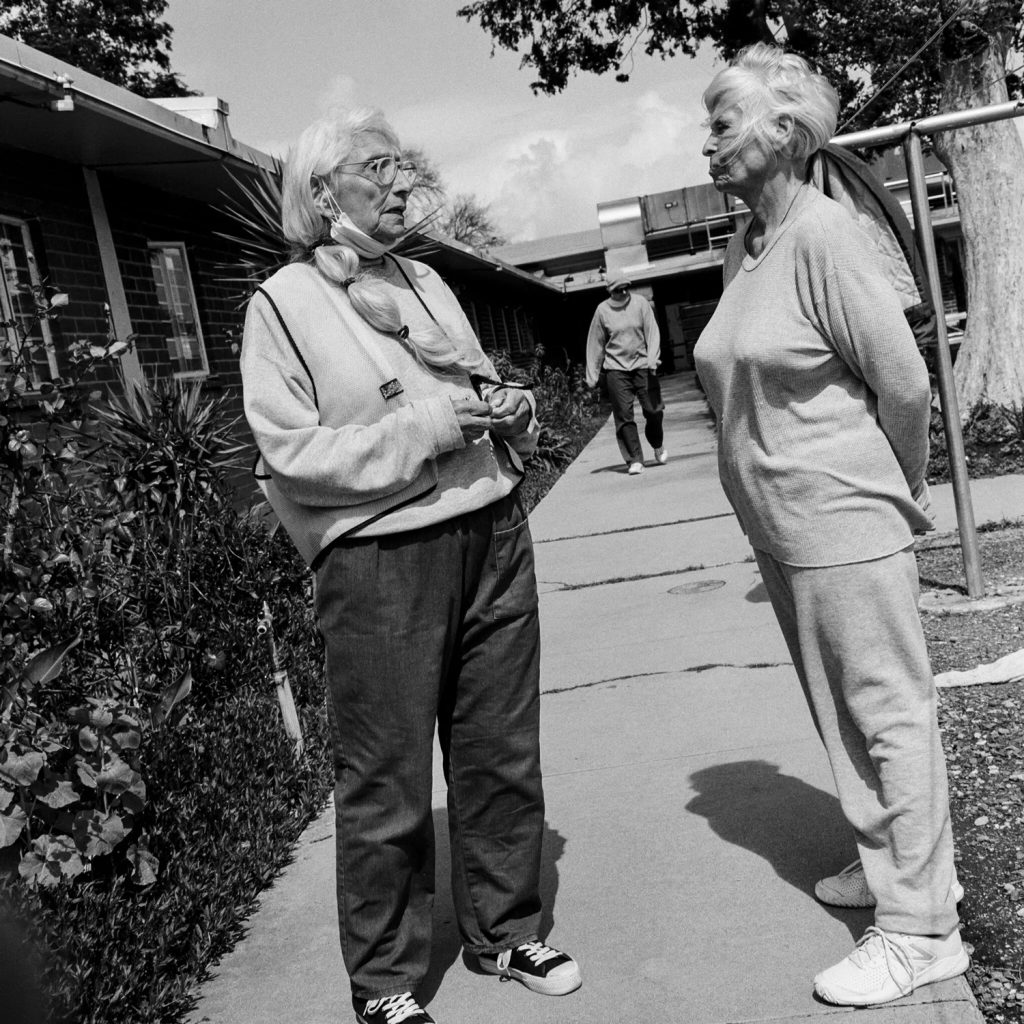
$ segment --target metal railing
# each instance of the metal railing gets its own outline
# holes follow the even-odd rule
[[[916,240],[923,256],[929,296],[937,315],[936,371],[966,579],[969,598],[978,598],[984,595],[984,586],[959,413],[939,277],[938,264],[921,141],[923,136],[1017,117],[1024,114],[1024,100],[1005,103],[945,114],[835,137],[830,141],[845,148],[871,147],[898,143],[902,145],[907,166]]]

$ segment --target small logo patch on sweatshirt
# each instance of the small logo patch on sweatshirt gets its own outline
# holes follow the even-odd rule
[[[382,397],[386,400],[392,399],[403,393],[404,389],[399,380],[396,378],[386,382],[380,386],[380,390]]]

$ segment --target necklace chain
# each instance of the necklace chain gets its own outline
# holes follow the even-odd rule
[[[805,183],[801,183],[791,199],[783,216],[773,234],[777,234],[781,229],[799,196],[804,189]],[[745,232],[744,239],[746,249],[750,239],[750,234],[754,224],[753,217]],[[766,248],[768,238],[767,233],[764,238]]]

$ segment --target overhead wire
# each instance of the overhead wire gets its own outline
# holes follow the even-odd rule
[[[960,14],[969,4],[972,0],[965,0],[959,6],[939,27],[911,57],[907,59],[887,81],[873,93],[871,97],[856,110],[839,128],[839,134],[881,95],[896,79],[900,77],[941,34]]]

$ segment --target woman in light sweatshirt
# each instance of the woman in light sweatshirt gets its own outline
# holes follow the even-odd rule
[[[715,77],[704,96],[711,132],[704,149],[716,188],[743,199],[753,217],[731,240],[724,259],[724,293],[694,352],[697,369],[717,418],[720,478],[754,552],[831,764],[842,809],[854,832],[860,860],[816,885],[817,897],[838,906],[875,906],[875,921],[850,955],[815,977],[820,997],[837,1004],[870,1005],[906,995],[917,986],[963,974],[968,962],[960,938],[945,764],[937,723],[935,690],[917,608],[918,582],[912,535],[931,528],[926,471],[930,401],[928,376],[897,298],[865,236],[845,210],[807,183],[807,160],[835,131],[838,101],[832,87],[799,57],[756,43]]]
[[[436,723],[444,760],[452,854],[452,890],[463,943],[485,972],[513,978],[544,994],[565,994],[581,984],[576,961],[537,940],[541,909],[539,881],[544,809],[539,753],[539,660],[538,605],[531,538],[517,487],[539,432],[531,394],[498,381],[454,295],[429,267],[389,252],[405,233],[405,206],[417,169],[402,158],[397,137],[377,112],[359,111],[309,127],[285,164],[283,226],[297,258],[265,282],[249,304],[242,355],[245,413],[260,451],[264,492],[302,555],[317,572],[317,612],[324,640],[336,777],[337,892],[342,948],[357,1017],[364,1024],[420,1024],[433,1020],[414,998],[429,965],[434,871],[431,758]]]

